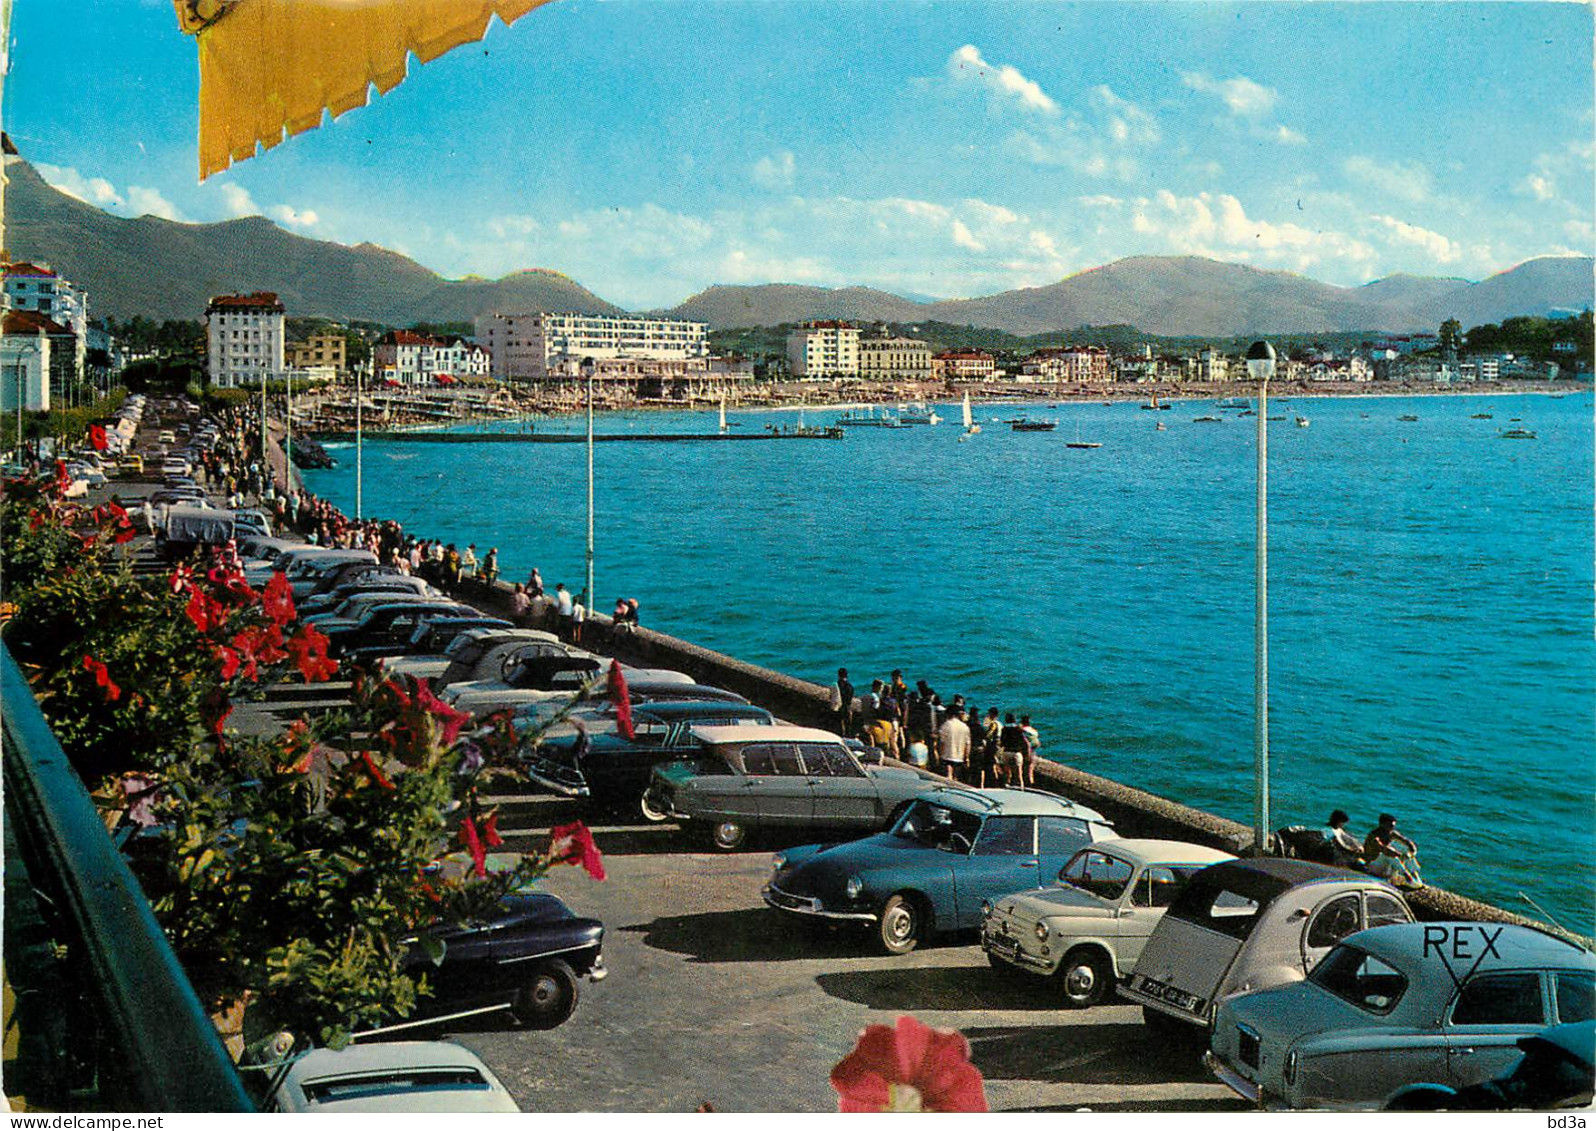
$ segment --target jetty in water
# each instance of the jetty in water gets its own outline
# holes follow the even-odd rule
[[[554,443],[579,444],[587,441],[586,433],[548,432],[469,432],[369,431],[362,433],[364,442],[444,443],[449,444],[484,443]],[[839,427],[823,428],[805,428],[783,431],[769,430],[739,433],[732,432],[684,433],[614,433],[594,434],[593,442],[704,442],[796,440],[842,440],[846,433]],[[355,441],[355,431],[320,431],[315,435],[322,441]]]

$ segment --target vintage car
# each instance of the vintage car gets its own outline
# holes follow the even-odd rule
[[[517,733],[524,736],[540,731],[559,713],[568,712],[572,717],[579,716],[587,723],[597,723],[600,730],[612,730],[616,721],[615,704],[606,696],[605,687],[601,683],[596,690],[597,696],[570,711],[570,703],[559,701],[522,704],[513,709],[513,722]],[[664,701],[686,701],[746,704],[748,699],[737,693],[709,685],[694,683],[683,683],[676,679],[664,680],[638,679],[627,673],[628,698],[632,705]]]
[[[655,766],[641,806],[650,819],[676,818],[692,831],[707,829],[713,845],[732,851],[742,846],[750,829],[775,827],[829,829],[854,836],[879,830],[897,805],[932,788],[939,780],[919,770],[864,766],[840,737],[822,730],[792,726],[733,725],[696,727],[689,740],[700,748],[695,757]]]
[[[1548,1110],[1591,1107],[1596,1089],[1596,1021],[1588,1020],[1558,1024],[1516,1042],[1523,1055],[1514,1067],[1490,1080],[1458,1088],[1437,1084],[1421,1084],[1398,1090],[1385,1104],[1386,1111],[1481,1111]]]
[[[388,594],[392,600],[368,606],[359,621],[352,624],[334,622],[317,625],[328,640],[327,651],[330,656],[339,657],[346,655],[350,650],[378,646],[386,647],[406,640],[423,618],[467,614],[475,611],[469,607],[447,599],[415,599],[415,594]]]
[[[457,710],[479,717],[531,703],[549,702],[560,703],[571,702],[579,693],[604,688],[610,664],[591,654],[579,652],[575,654],[518,656],[501,678],[452,683],[442,692],[441,697]],[[684,674],[661,669],[638,669],[622,664],[620,668],[626,679],[692,681]]]
[[[981,925],[983,904],[1052,876],[1083,846],[1116,837],[1102,815],[1059,796],[1029,790],[976,790],[942,784],[901,805],[883,832],[848,843],[799,847],[775,855],[773,875],[761,894],[768,906],[803,917],[874,925],[882,949],[891,954],[906,954],[934,932],[964,931]]]
[[[635,808],[650,783],[655,764],[697,754],[701,750],[693,728],[731,724],[770,727],[776,722],[770,712],[746,703],[673,701],[636,704],[632,712],[633,736],[628,739],[615,732],[613,716],[589,729],[544,739],[526,761],[526,775],[555,794],[611,805],[627,802]],[[650,820],[664,820],[666,816],[644,805],[643,815]]]
[[[411,634],[406,640],[384,647],[375,646],[354,650],[350,655],[354,661],[380,664],[385,661],[392,662],[414,655],[425,656],[430,659],[441,653],[455,640],[467,632],[480,629],[499,629],[513,627],[510,623],[499,618],[479,614],[467,605],[457,614],[424,618],[418,622]]]
[[[538,655],[568,655],[571,649],[550,632],[512,627],[469,631],[453,641],[439,654],[419,654],[382,662],[381,666],[385,673],[396,676],[407,675],[429,679],[435,689],[460,681],[493,678],[503,673],[507,660],[521,654]]]
[[[443,597],[442,593],[420,578],[392,572],[369,572],[356,577],[328,590],[310,595],[301,600],[296,597],[296,611],[304,619],[325,614],[332,614],[346,601],[354,596],[382,593],[416,593],[433,597]],[[373,566],[368,568],[374,571],[386,568]]]
[[[418,998],[415,1015],[376,1031],[383,1034],[438,1024],[474,1015],[507,1011],[518,1024],[535,1029],[552,1029],[567,1020],[577,1005],[579,978],[600,981],[607,975],[602,956],[603,925],[598,920],[575,916],[559,898],[545,893],[508,894],[499,904],[498,913],[480,922],[436,927],[408,941],[406,972],[425,977],[432,993]]]
[[[1234,995],[1301,980],[1343,938],[1363,928],[1414,921],[1410,909],[1395,888],[1366,875],[1301,860],[1264,857],[1220,863],[1195,875],[1175,899],[1145,945],[1129,979],[1117,987],[1120,995],[1141,1004],[1148,1026],[1169,1032],[1174,1022],[1210,1027],[1218,1003]]]
[[[1058,874],[1057,886],[1003,896],[993,901],[983,917],[982,946],[995,968],[1021,970],[1053,980],[1058,1002],[1073,1009],[1096,1005],[1111,997],[1115,984],[1132,970],[1147,940],[1180,889],[1197,871],[1234,857],[1229,853],[1195,844],[1168,840],[1114,839],[1079,850]]]
[[[1380,927],[1348,936],[1302,981],[1236,997],[1220,1005],[1206,1062],[1218,1077],[1244,1098],[1279,1108],[1378,1109],[1402,1088],[1426,1082],[1458,1089],[1482,1083],[1513,1067],[1521,1057],[1517,1041],[1556,1023],[1592,1020],[1596,986],[1596,954],[1559,937],[1531,927],[1473,922],[1423,922]]]
[[[503,1113],[520,1111],[505,1087],[475,1054],[453,1042],[398,1042],[351,1045],[341,1049],[316,1048],[286,1064],[270,1082],[270,1094],[262,1110],[271,1113],[353,1113],[421,1115],[427,1113]]]

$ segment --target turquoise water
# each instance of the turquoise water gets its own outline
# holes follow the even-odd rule
[[[1015,415],[1013,407],[977,406],[983,433],[961,444],[957,426],[851,430],[843,442],[597,445],[597,608],[606,612],[619,594],[639,599],[644,623],[777,670],[825,682],[844,664],[860,686],[898,666],[943,693],[1034,715],[1049,756],[1248,823],[1251,816],[1255,421],[1225,410],[1222,424],[1193,422],[1214,404],[1185,402],[1158,414],[1132,404],[1029,406],[1030,415],[1059,420],[1055,433],[1017,434],[990,419]],[[1348,808],[1360,836],[1387,809],[1420,844],[1429,881],[1522,911],[1521,890],[1568,925],[1591,931],[1596,828],[1596,645],[1593,641],[1593,457],[1590,395],[1290,400],[1271,427],[1270,561],[1272,824],[1319,823],[1333,806]],[[515,581],[539,565],[546,583],[582,587],[586,460],[583,446],[374,444],[366,447],[365,508],[446,540],[500,548],[504,577]],[[599,430],[714,431],[713,413],[609,415]],[[335,470],[307,474],[311,488],[353,511],[353,452]],[[742,431],[797,422],[794,412],[731,412]],[[1512,416],[1539,435],[1533,442],[1500,439]],[[1077,434],[1102,448],[1068,450]],[[837,415],[808,411],[809,425]]]

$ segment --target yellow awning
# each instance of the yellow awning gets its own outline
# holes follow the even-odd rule
[[[335,117],[367,102],[370,84],[383,94],[405,79],[408,53],[426,63],[457,46],[481,39],[493,14],[508,24],[548,0],[173,0],[182,30],[197,37],[200,63],[200,176],[201,180],[255,154],[257,144],[266,148],[319,125],[325,109]]]

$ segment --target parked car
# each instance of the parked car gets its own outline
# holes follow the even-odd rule
[[[346,643],[344,655],[354,662],[368,664],[383,658],[403,654],[412,647],[417,639],[427,637],[436,626],[458,626],[456,631],[464,631],[465,627],[495,627],[508,623],[479,615],[473,607],[461,604],[451,604],[445,611],[423,612],[408,630],[403,630],[403,624],[396,622],[388,631]]]
[[[399,1042],[389,1043],[352,1044],[340,1050],[318,1048],[289,1063],[275,1079],[264,1110],[271,1113],[294,1112],[419,1114],[442,1113],[516,1112],[520,1110],[498,1078],[471,1051],[451,1042]]]
[[[384,1034],[487,1013],[508,1012],[518,1025],[536,1029],[553,1029],[569,1018],[577,1005],[580,978],[601,981],[608,975],[602,957],[603,924],[595,919],[575,916],[561,899],[546,893],[516,893],[501,899],[497,913],[479,922],[437,926],[407,941],[406,971],[426,978],[432,993],[418,998],[416,1015],[377,1031]]]
[[[145,468],[143,457],[136,453],[127,453],[120,457],[117,465],[120,472],[125,475],[143,475]]]
[[[664,681],[634,678],[633,673],[627,673],[628,699],[633,706],[660,701],[690,701],[747,704],[747,699],[737,693],[709,685],[681,682],[675,679]],[[552,716],[566,707],[566,703],[558,701],[523,704],[514,708],[513,724],[518,734],[524,735],[537,730]],[[615,720],[615,705],[607,699],[595,699],[575,708],[570,714],[580,716],[585,720],[597,720],[608,730]]]
[[[995,968],[1022,970],[1049,980],[1058,1003],[1078,1009],[1096,1005],[1112,997],[1114,985],[1132,970],[1146,942],[1178,892],[1193,875],[1213,864],[1232,859],[1232,854],[1204,846],[1171,840],[1113,839],[1079,850],[1058,874],[1058,886],[1003,896],[994,900],[983,916],[982,945]]]
[[[554,634],[540,630],[512,628],[469,631],[463,640],[452,644],[447,651],[447,663],[437,670],[436,666],[443,657],[415,656],[382,665],[385,671],[393,675],[407,674],[430,679],[435,691],[458,681],[492,678],[502,674],[505,658],[531,646],[538,646],[534,654],[566,653],[567,647]]]
[[[397,590],[378,589],[374,590],[362,590],[352,593],[330,611],[301,614],[301,620],[323,631],[334,630],[344,632],[361,622],[372,608],[382,605],[431,602],[438,599],[425,592],[413,589]]]
[[[1513,1068],[1486,1082],[1456,1088],[1439,1084],[1421,1084],[1398,1090],[1385,1104],[1386,1111],[1481,1111],[1548,1110],[1591,1107],[1596,1089],[1596,1022],[1588,1020],[1554,1025],[1532,1036],[1518,1038],[1517,1045],[1524,1055]]]
[[[177,560],[188,556],[203,547],[222,547],[236,535],[233,512],[212,508],[187,505],[172,505],[165,508],[155,529],[157,553],[165,560]]]
[[[1220,863],[1197,874],[1176,898],[1145,945],[1129,979],[1118,987],[1119,994],[1142,1005],[1144,1018],[1154,1028],[1167,1028],[1172,1020],[1203,1027],[1211,1026],[1218,1002],[1236,994],[1301,980],[1342,939],[1369,926],[1413,922],[1413,914],[1395,888],[1371,877],[1307,861],[1266,857]]]
[[[333,588],[311,594],[296,602],[297,611],[304,618],[333,613],[346,601],[355,596],[385,593],[413,593],[436,599],[444,595],[421,578],[401,574],[395,571],[387,571],[385,567],[371,567],[368,572],[361,573]]]
[[[873,925],[882,950],[890,954],[905,954],[936,932],[966,931],[981,925],[983,903],[1038,883],[1041,876],[1052,876],[1084,845],[1115,838],[1111,825],[1100,814],[1060,796],[1027,790],[976,790],[942,784],[900,804],[883,832],[847,843],[807,845],[776,854],[772,878],[761,893],[768,906],[803,917]]]
[[[172,444],[176,442],[176,437],[174,431],[167,429],[163,429],[158,432],[157,441],[163,444]]]
[[[527,776],[553,793],[607,805],[630,803],[635,808],[650,783],[655,764],[699,753],[701,748],[693,728],[736,724],[769,727],[776,723],[770,712],[746,703],[679,701],[635,705],[632,716],[633,737],[627,739],[613,730],[613,721],[579,732],[545,739],[525,763]],[[644,805],[644,817],[662,821],[665,816]]]
[[[376,562],[376,555],[364,550],[344,550],[305,545],[300,545],[277,560],[269,567],[245,567],[246,578],[252,585],[266,582],[273,570],[283,570],[287,575],[290,583],[315,579],[334,562],[341,564],[352,561]]]
[[[328,639],[327,651],[330,656],[343,657],[354,651],[395,646],[408,639],[418,624],[426,617],[458,615],[463,612],[474,612],[470,607],[449,600],[415,599],[416,594],[389,594],[391,601],[369,606],[361,620],[355,624],[333,623],[318,626]]]
[[[601,685],[609,665],[591,654],[530,656],[523,654],[518,656],[502,678],[452,683],[439,696],[456,709],[477,716],[513,709],[522,704],[544,702],[564,702],[596,683]],[[678,679],[684,683],[692,682],[686,675],[662,669],[639,669],[621,665],[624,677],[648,680]]]
[[[514,627],[507,621],[479,614],[470,608],[460,614],[425,619],[417,624],[409,639],[396,648],[386,649],[380,652],[364,651],[356,654],[356,659],[375,663],[379,666],[409,658],[437,659],[457,639],[472,630]]]
[[[1278,1108],[1377,1109],[1400,1089],[1424,1082],[1459,1089],[1484,1083],[1515,1066],[1520,1058],[1519,1040],[1560,1022],[1591,1021],[1596,994],[1596,954],[1548,932],[1523,926],[1469,922],[1426,922],[1381,927],[1349,935],[1303,981],[1238,996],[1220,1006],[1206,1063],[1216,1075],[1242,1097]]]

